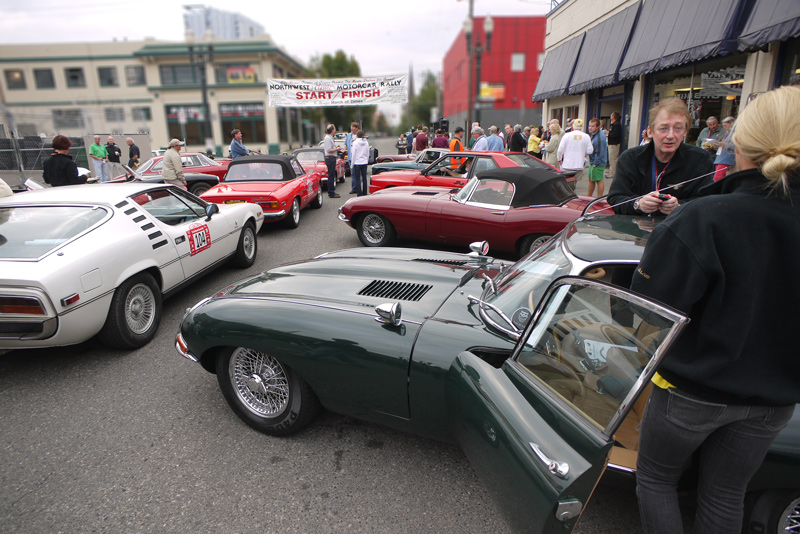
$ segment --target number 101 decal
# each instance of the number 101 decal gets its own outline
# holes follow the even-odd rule
[[[211,244],[210,230],[206,224],[196,224],[191,226],[187,234],[190,247],[190,254],[192,256],[209,248]]]

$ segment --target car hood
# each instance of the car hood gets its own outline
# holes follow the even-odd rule
[[[339,251],[308,260],[282,266],[243,281],[221,292],[221,298],[272,298],[320,306],[371,313],[374,307],[386,303],[401,302],[403,319],[421,322],[433,315],[456,289],[470,281],[480,272],[500,268],[494,266],[494,259],[428,250],[391,248],[379,249],[366,249],[360,248]]]

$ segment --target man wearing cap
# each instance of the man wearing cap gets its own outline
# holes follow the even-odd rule
[[[561,165],[561,170],[571,171],[575,171],[575,180],[573,183],[573,189],[584,175],[584,168],[586,156],[593,154],[593,147],[590,136],[582,131],[583,125],[583,120],[578,118],[572,121],[572,131],[564,134],[557,150],[557,158]]]
[[[162,179],[167,183],[178,186],[185,190],[187,189],[187,184],[184,176],[180,152],[184,143],[179,140],[174,138],[169,143],[169,148],[164,154],[162,162]]]

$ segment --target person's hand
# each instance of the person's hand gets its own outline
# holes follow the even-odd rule
[[[660,211],[666,215],[672,212],[679,205],[678,201],[676,197],[669,195],[665,195],[669,198],[661,201]]]
[[[650,214],[660,210],[664,201],[658,198],[658,193],[652,192],[646,195],[645,195],[638,200],[638,209],[644,213]],[[669,197],[673,199],[675,197]]]

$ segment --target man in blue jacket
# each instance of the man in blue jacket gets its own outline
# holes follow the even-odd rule
[[[589,121],[588,131],[590,135],[593,148],[593,152],[589,156],[590,160],[589,175],[588,196],[592,197],[595,189],[595,184],[597,184],[597,196],[600,197],[604,195],[604,175],[605,169],[608,164],[608,147],[605,134],[601,128],[600,122],[596,117]]]

